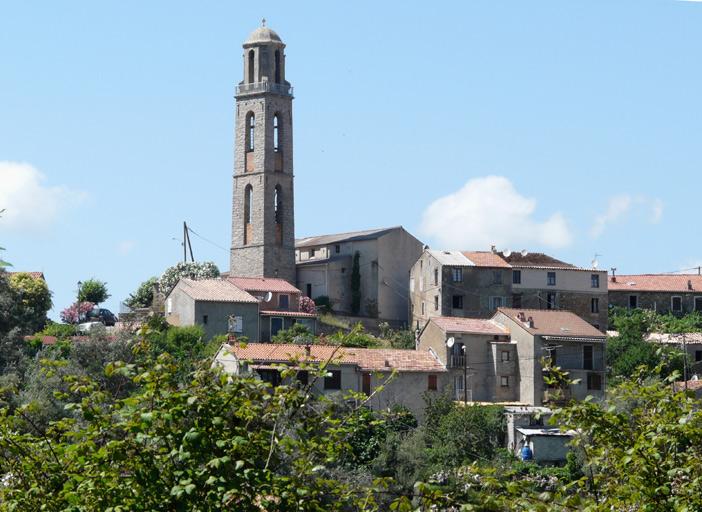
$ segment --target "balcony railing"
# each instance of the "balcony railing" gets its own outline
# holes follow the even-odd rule
[[[465,364],[465,356],[459,355],[450,355],[449,358],[449,368],[463,368]]]
[[[236,86],[236,96],[243,95],[269,92],[286,96],[293,96],[293,87],[289,85],[265,81],[261,82],[249,83],[241,84]]]

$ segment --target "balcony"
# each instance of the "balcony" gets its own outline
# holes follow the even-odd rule
[[[235,91],[236,96],[242,96],[261,93],[272,93],[284,96],[293,96],[293,87],[289,85],[270,82],[268,81],[261,81],[263,82],[248,83],[237,85]]]
[[[464,366],[466,362],[465,356],[461,355],[449,355],[448,367],[451,368],[464,368]]]

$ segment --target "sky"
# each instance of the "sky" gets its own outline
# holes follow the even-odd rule
[[[113,311],[143,281],[182,259],[182,221],[201,236],[191,236],[195,258],[228,270],[232,196],[234,87],[243,77],[241,44],[264,18],[286,43],[286,77],[294,87],[295,228],[297,237],[399,225],[433,248],[483,250],[491,248],[542,251],[574,264],[589,266],[595,256],[601,268],[616,267],[618,273],[670,272],[702,265],[702,244],[697,227],[702,131],[702,2],[671,0],[501,0],[376,2],[109,1],[15,2],[0,0],[0,210],[0,245],[14,270],[43,271],[54,296],[53,318],[75,299],[77,282],[93,277],[107,282],[112,297],[104,304]]]

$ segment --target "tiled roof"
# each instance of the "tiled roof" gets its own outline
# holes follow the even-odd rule
[[[702,380],[697,379],[687,380],[687,390],[692,391],[696,391],[702,388]],[[679,392],[685,390],[685,381],[679,381],[675,383],[675,390]]]
[[[617,275],[614,282],[611,277],[608,280],[608,291],[642,291],[702,293],[702,276],[695,274],[642,274],[640,275]],[[691,290],[688,285],[691,285]]]
[[[307,318],[316,318],[317,315],[315,314],[301,312],[291,311],[265,310],[267,311],[260,311],[260,316],[279,316],[284,317]]]
[[[467,333],[474,334],[503,335],[508,334],[508,331],[491,320],[470,318],[450,317],[437,317],[429,319],[445,332]]]
[[[305,238],[297,239],[295,243],[296,248],[312,247],[337,243],[353,241],[372,240],[380,237],[391,231],[402,228],[400,225],[395,227],[383,228],[335,234],[317,236],[313,236]]]
[[[664,333],[653,332],[645,335],[645,341],[665,344],[680,345],[684,342],[691,345],[697,345],[702,344],[702,332],[694,332],[670,334]],[[619,337],[619,332],[614,330],[607,330],[607,336],[614,337]]]
[[[12,272],[8,272],[7,271],[8,275],[24,274],[28,274],[32,277],[36,279],[40,279],[45,280],[45,278],[43,272],[28,272],[14,271]]]
[[[410,372],[442,372],[446,371],[445,367],[427,351],[388,349],[373,349],[342,347],[327,345],[310,345],[310,355],[306,356],[306,347],[302,345],[288,344],[250,343],[243,346],[229,346],[229,350],[239,359],[250,360],[254,362],[286,363],[293,359],[297,359],[312,362],[325,362],[331,359],[342,364],[358,366],[361,370],[370,371],[390,371],[394,370]]]
[[[569,263],[564,262],[543,253],[527,253],[523,256],[521,252],[512,252],[509,256],[505,256],[503,252],[496,253],[501,257],[510,265],[515,268],[550,268],[577,269],[578,267]]]
[[[510,318],[526,331],[534,335],[543,335],[563,337],[582,337],[605,338],[605,335],[593,326],[578,316],[571,312],[558,310],[539,310],[502,308],[498,308],[498,313],[502,313]],[[527,325],[518,318],[519,313],[523,313],[527,320],[530,316],[534,322],[534,327],[532,328]]]
[[[179,289],[194,300],[202,301],[217,302],[254,303],[258,303],[257,299],[228,280],[222,279],[211,279],[199,280],[181,279],[175,289]]]
[[[498,253],[494,253],[491,251],[468,251],[463,253],[469,260],[477,266],[486,267],[510,268],[510,264],[503,259]]]
[[[277,278],[251,277],[228,277],[228,281],[232,283],[239,288],[248,292],[254,291],[257,292],[269,292],[298,294],[302,293],[297,288],[283,279]]]

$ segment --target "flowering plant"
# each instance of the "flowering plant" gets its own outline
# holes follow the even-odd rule
[[[316,306],[314,300],[308,297],[304,296],[300,298],[299,304],[299,308],[300,312],[312,314],[316,314]]]
[[[220,271],[214,262],[180,262],[175,265],[166,269],[159,279],[159,287],[164,296],[168,294],[181,278],[187,278],[197,280],[219,277]]]
[[[91,311],[96,306],[93,302],[77,302],[63,310],[60,314],[61,319],[64,323],[73,324],[79,323],[87,313]]]

